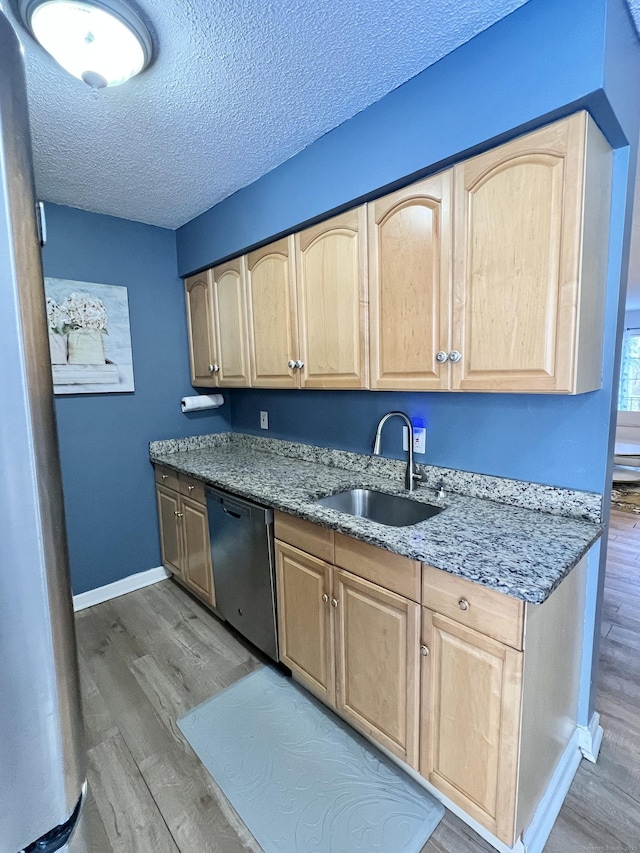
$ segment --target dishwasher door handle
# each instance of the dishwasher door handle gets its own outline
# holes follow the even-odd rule
[[[222,508],[225,513],[239,520],[242,516],[241,514],[234,512],[228,509],[223,505],[222,504]]]

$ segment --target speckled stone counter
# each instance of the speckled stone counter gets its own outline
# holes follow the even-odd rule
[[[542,603],[603,532],[599,519],[601,496],[591,493],[579,492],[427,466],[419,466],[427,478],[425,485],[419,484],[411,498],[445,508],[437,516],[409,527],[390,527],[317,505],[315,498],[361,486],[404,496],[404,462],[230,433],[150,443],[150,460],[257,502],[325,526],[532,603]],[[435,486],[443,481],[446,495],[438,499]]]

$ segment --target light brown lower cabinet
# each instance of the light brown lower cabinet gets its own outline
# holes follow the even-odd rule
[[[512,845],[528,826],[576,729],[582,647],[586,573],[586,560],[581,562],[542,605],[529,604],[423,565],[423,605],[422,622],[421,720],[420,773],[439,791],[505,844]]]
[[[280,658],[304,685],[334,708],[346,719],[414,768],[418,767],[419,636],[420,608],[418,604],[306,553],[286,543],[276,540]]]
[[[156,466],[156,487],[160,532],[161,550],[163,566],[207,604],[216,607],[212,568],[207,510],[204,498],[204,488],[202,483]]]
[[[422,640],[429,654],[422,657],[422,735],[420,773],[472,817],[506,843],[512,843],[514,834],[516,782],[522,689],[523,653],[428,609],[423,607]]]
[[[533,605],[305,521],[276,512],[276,553],[281,661],[290,667],[295,677],[352,724],[418,771],[434,789],[497,839],[511,847],[530,824],[555,771],[576,731],[587,560],[572,570],[543,605]]]
[[[419,633],[420,607],[416,603],[335,567],[333,574],[334,629],[336,646],[336,707],[343,717],[371,736],[414,768],[418,769]]]
[[[180,495],[173,490],[157,484],[156,489],[160,532],[161,552],[163,566],[174,574],[183,577],[183,564],[182,547],[179,522],[181,507]]]
[[[329,704],[334,704],[335,692],[334,646],[329,604],[331,595],[332,569],[330,565],[315,557],[276,540],[275,546],[277,581],[280,659],[317,695]]]

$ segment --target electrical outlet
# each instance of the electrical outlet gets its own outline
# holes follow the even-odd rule
[[[269,427],[268,411],[260,411],[260,428],[267,430]]]
[[[424,454],[426,451],[426,429],[422,426],[413,425],[412,429],[413,439],[413,449],[414,453],[420,453]],[[403,426],[403,450],[408,452],[408,437],[409,431],[407,426]],[[419,420],[423,423],[422,419]]]

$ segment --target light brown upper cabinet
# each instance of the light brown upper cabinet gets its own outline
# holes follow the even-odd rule
[[[197,387],[247,387],[249,383],[248,331],[247,327],[244,258],[238,258],[185,279],[191,374],[192,384]]]
[[[449,373],[447,362],[450,349],[450,315],[452,232],[451,194],[452,171],[448,170],[368,204],[370,329],[370,388],[378,390],[443,390],[448,387]]]
[[[248,254],[248,297],[252,375],[251,384],[255,387],[290,388],[366,388],[368,380],[367,362],[366,227],[365,208],[360,207]]]
[[[250,253],[247,257],[247,281],[251,383],[252,387],[281,388],[299,388],[299,370],[296,366],[298,355],[298,342],[294,260],[294,237],[290,236]]]
[[[307,388],[367,388],[367,346],[366,213],[363,205],[305,230],[295,235],[296,255],[296,280],[300,350],[300,386]]]
[[[250,383],[248,335],[245,278],[245,257],[240,257],[217,266],[212,271],[212,301],[215,338],[215,372],[218,387],[248,387]]]
[[[582,112],[457,165],[454,169],[455,205],[455,257],[451,390],[510,391],[580,393],[601,387],[602,340],[612,160],[610,148],[587,113]]]
[[[214,368],[215,364],[214,347],[214,326],[211,301],[211,269],[185,279],[185,290],[191,376],[192,386],[215,387],[217,383]]]
[[[576,394],[600,388],[612,157],[611,149],[587,112],[581,112],[461,163],[449,169],[186,280],[193,384],[287,388],[475,391]],[[245,299],[249,328],[245,332]]]

